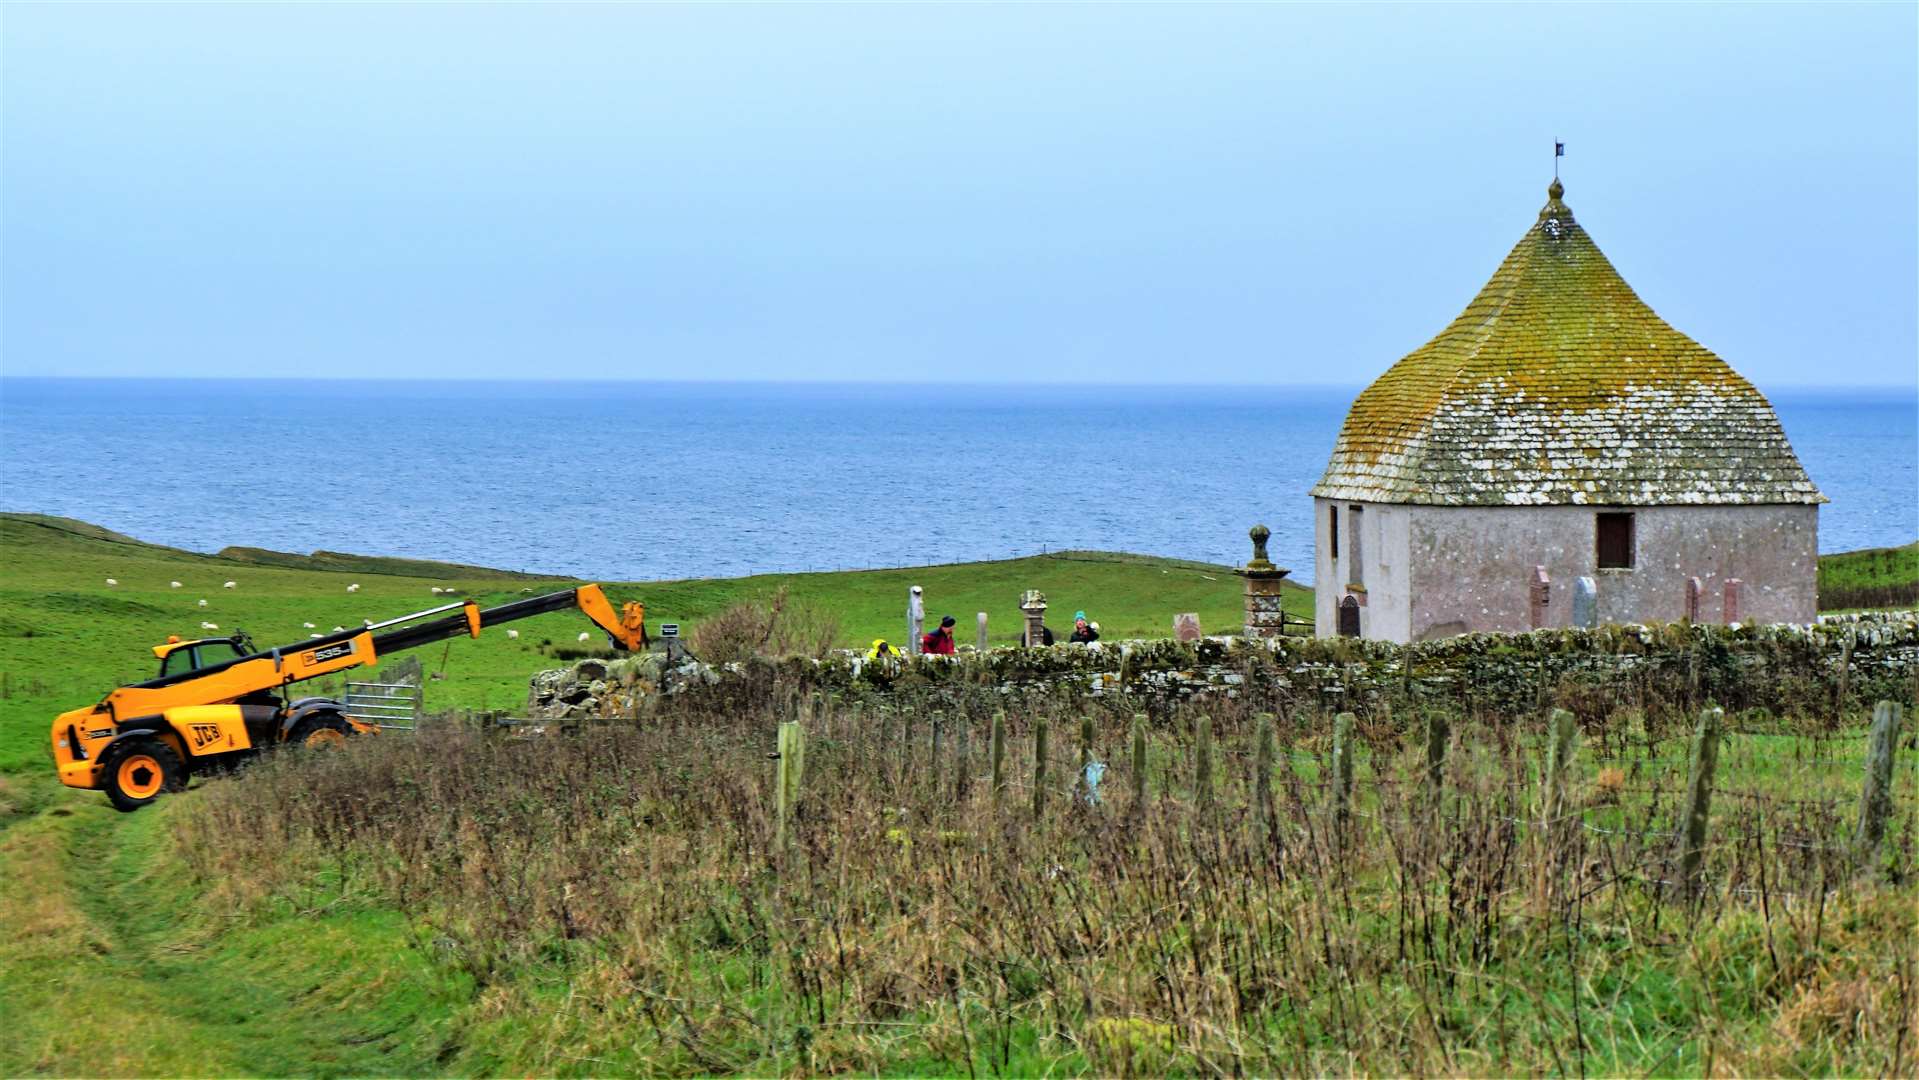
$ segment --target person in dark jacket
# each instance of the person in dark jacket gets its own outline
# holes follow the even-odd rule
[[[956,624],[955,618],[949,615],[942,618],[940,625],[934,630],[923,635],[921,644],[923,653],[935,655],[953,655],[955,651],[955,642],[953,628]]]
[[[1074,629],[1069,637],[1069,642],[1085,644],[1097,641],[1100,633],[1088,622],[1085,611],[1077,611],[1075,615],[1075,624]]]
[[[1042,624],[1041,629],[1042,640],[1039,644],[1045,646],[1051,646],[1055,644],[1055,636],[1051,629]],[[1027,634],[1022,634],[1022,645],[1030,647],[1034,645]]]

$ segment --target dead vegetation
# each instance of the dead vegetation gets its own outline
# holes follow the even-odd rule
[[[1309,710],[1274,720],[1266,747],[1252,708],[1230,701],[1135,722],[1124,704],[1061,699],[1008,713],[995,740],[996,693],[954,694],[910,709],[799,699],[773,689],[758,701],[664,712],[559,738],[508,739],[468,730],[363,741],[337,754],[286,754],[203,790],[180,839],[198,873],[262,904],[326,888],[378,896],[410,913],[439,957],[469,974],[491,1025],[515,1030],[508,1068],[666,1073],[895,1071],[988,1074],[1686,1072],[1911,1074],[1915,1058],[1913,757],[1901,758],[1897,814],[1884,852],[1861,861],[1847,844],[1857,800],[1856,733],[1729,735],[1697,890],[1677,881],[1675,825],[1686,778],[1685,716],[1623,716],[1584,731],[1556,814],[1546,812],[1538,723],[1453,715],[1438,764],[1427,757],[1426,716],[1366,715],[1355,726],[1344,800],[1328,716]],[[802,793],[785,847],[774,844],[771,753],[776,723],[798,717],[808,732]],[[1034,727],[1049,729],[1046,781],[1035,792]]]

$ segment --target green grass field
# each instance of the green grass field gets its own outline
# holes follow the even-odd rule
[[[1817,585],[1820,609],[1831,611],[1880,607],[1911,606],[1919,601],[1919,542],[1900,547],[1870,549],[1824,556],[1819,561]]]
[[[575,584],[468,567],[330,554],[311,558],[239,549],[206,555],[159,547],[71,520],[0,514],[0,773],[39,767],[52,715],[94,699],[119,684],[153,677],[158,667],[150,649],[170,635],[219,636],[244,628],[261,647],[299,643],[313,633],[406,613],[447,601],[430,590],[437,586],[488,605]],[[976,611],[987,611],[994,644],[1012,644],[1019,634],[1018,596],[1027,588],[1042,589],[1058,617],[1048,622],[1063,633],[1075,609],[1086,609],[1110,638],[1168,635],[1175,612],[1196,612],[1211,631],[1229,630],[1241,619],[1240,581],[1225,567],[1177,560],[1087,551],[1012,560],[906,569],[639,583],[605,582],[614,600],[644,600],[650,627],[671,620],[689,628],[733,603],[769,596],[778,588],[839,617],[842,645],[862,646],[876,637],[903,640],[908,586],[924,587],[929,617],[956,615],[962,642],[972,640]],[[427,670],[446,675],[428,685],[428,708],[516,710],[524,701],[528,676],[555,663],[551,650],[572,647],[591,624],[573,612],[520,621],[516,640],[498,631],[416,651]],[[1311,617],[1310,590],[1294,590],[1289,610]]]
[[[573,583],[472,567],[328,553],[307,556],[234,548],[212,555],[161,547],[69,519],[0,514],[0,908],[9,913],[0,937],[0,1074],[373,1074],[436,1072],[457,1010],[470,1010],[473,988],[427,964],[413,937],[420,931],[393,909],[348,892],[333,894],[323,910],[294,910],[236,929],[231,905],[194,885],[171,855],[174,805],[122,817],[95,794],[63,790],[51,777],[46,747],[51,717],[157,671],[150,648],[172,634],[209,637],[244,629],[262,646],[301,642],[311,633],[433,606],[435,586],[489,605]],[[646,601],[650,625],[675,620],[689,627],[731,604],[770,595],[776,588],[835,613],[848,646],[903,637],[907,588],[923,585],[930,614],[953,613],[970,641],[976,611],[988,611],[996,644],[1018,635],[1017,597],[1028,587],[1046,591],[1063,629],[1075,607],[1087,609],[1109,636],[1165,635],[1176,612],[1197,611],[1208,629],[1228,629],[1240,616],[1240,583],[1226,567],[1100,552],[1061,555],[912,569],[607,585],[613,599]],[[591,625],[565,612],[520,622],[518,640],[499,632],[417,651],[427,670],[446,674],[428,685],[429,709],[518,709],[529,678]],[[97,1039],[99,1012],[109,1006],[121,1019]],[[1292,610],[1310,614],[1310,592],[1299,589]]]
[[[169,635],[247,630],[262,645],[296,643],[312,632],[434,605],[434,586],[490,604],[569,583],[464,567],[333,554],[306,557],[234,549],[212,556],[154,546],[73,521],[0,514],[0,911],[0,1032],[0,1074],[174,1074],[347,1075],[491,1071],[590,1073],[659,1064],[634,1047],[683,1021],[625,1043],[622,1026],[580,1018],[623,997],[616,981],[573,986],[568,980],[629,978],[585,944],[525,963],[491,984],[448,957],[466,955],[478,927],[455,921],[434,897],[400,898],[348,862],[302,864],[299,888],[268,888],[274,873],[195,874],[181,857],[181,836],[206,837],[211,795],[242,796],[255,778],[197,788],[135,815],[116,815],[97,794],[67,791],[51,780],[45,745],[52,716],[156,670],[149,648]],[[1239,581],[1224,567],[1136,556],[1066,553],[1042,558],[901,570],[650,583],[607,583],[613,599],[644,599],[650,620],[688,623],[779,588],[837,614],[846,645],[901,635],[907,585],[925,586],[929,614],[954,613],[968,641],[973,611],[988,610],[997,642],[1017,634],[1016,597],[1027,587],[1046,591],[1062,629],[1074,608],[1086,608],[1111,637],[1165,635],[1173,612],[1196,611],[1211,631],[1239,620]],[[521,622],[517,641],[497,632],[417,652],[428,670],[446,674],[428,685],[429,708],[517,709],[528,678],[589,625],[577,615],[555,614]],[[1013,1071],[1088,1067],[1087,1057],[1062,1056],[1045,1024],[1007,1028]],[[874,1060],[892,1071],[952,1072],[956,1060],[905,1043]],[[725,1062],[751,1071],[798,1066],[792,1048],[761,1050],[750,1044],[730,1046]],[[1644,969],[1695,994],[1679,951]],[[765,978],[766,968],[752,964],[688,973],[703,979]],[[1820,1041],[1805,1060],[1870,1065],[1880,1057],[1832,1057]],[[1763,1030],[1764,1018],[1721,1010],[1740,1025],[1725,1038]],[[710,1000],[696,1009],[734,1028],[741,1020]],[[1746,761],[1742,782],[1768,782],[1770,765]],[[590,1050],[569,1041],[582,1023],[597,1042]],[[1665,1066],[1700,1071],[1691,1049]],[[1290,609],[1309,614],[1310,592],[1298,589]],[[883,780],[877,786],[863,813],[883,805]],[[1594,823],[1609,827],[1624,816],[1595,812]],[[720,949],[715,965],[738,959]]]

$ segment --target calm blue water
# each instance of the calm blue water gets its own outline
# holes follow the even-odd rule
[[[77,517],[150,541],[210,552],[228,544],[434,558],[587,577],[648,579],[975,560],[1070,547],[1124,550],[1236,563],[1247,557],[1246,528],[1267,522],[1275,561],[1311,576],[1311,514],[1305,492],[1318,478],[1354,389],[971,387],[10,379],[0,379],[0,508]],[[1771,397],[1799,456],[1833,502],[1821,512],[1821,548],[1830,551],[1905,543],[1919,537],[1919,400],[1892,392],[1778,392]]]

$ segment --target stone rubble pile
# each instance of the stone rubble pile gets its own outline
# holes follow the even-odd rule
[[[669,667],[664,654],[652,653],[609,660],[586,658],[567,667],[537,672],[529,682],[528,716],[545,719],[585,719],[624,714],[645,698],[659,693],[673,694],[717,684],[722,676],[709,665],[689,658]]]

